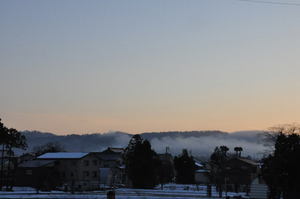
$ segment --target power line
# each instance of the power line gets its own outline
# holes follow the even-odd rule
[[[253,3],[268,4],[276,5],[287,6],[300,6],[300,3],[292,2],[279,2],[273,1],[257,0],[237,0],[240,1]]]

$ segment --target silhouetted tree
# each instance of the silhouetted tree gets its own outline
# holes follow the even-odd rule
[[[262,171],[263,177],[270,189],[270,194],[269,198],[280,198],[281,193],[284,199],[295,199],[299,198],[300,182],[300,164],[299,160],[300,154],[300,143],[299,128],[288,128],[288,132],[286,128],[280,130],[276,135],[275,149],[274,153],[263,160],[263,164]]]
[[[227,146],[224,145],[219,147],[221,152],[224,156],[227,156],[227,151],[228,153],[229,149]]]
[[[160,154],[161,159],[159,167],[159,182],[161,185],[162,190],[165,183],[173,182],[172,181],[174,177],[174,165],[173,158],[170,153]]]
[[[225,165],[228,159],[227,154],[227,153],[229,149],[227,146],[219,146],[221,147],[216,147],[210,158],[210,164],[212,168],[211,171],[211,177],[212,181],[216,184],[217,191],[219,191],[219,196],[222,197],[222,194],[223,190],[222,186],[225,182],[225,176],[226,174]]]
[[[148,140],[144,140],[138,135],[134,135],[131,139],[125,151],[124,157],[126,168],[127,173],[130,180],[134,188],[153,188],[158,182],[158,170],[160,163],[156,153],[151,149],[151,145]]]
[[[41,155],[45,153],[52,152],[64,152],[65,150],[65,149],[62,145],[57,142],[50,142],[43,145],[39,146],[33,148],[33,153],[37,156]]]
[[[14,154],[13,148],[17,148],[24,149],[27,147],[26,139],[24,135],[23,135],[15,129],[5,127],[3,123],[2,123],[0,118],[0,145],[2,145],[1,150],[1,160],[0,181],[0,191],[5,183],[7,186],[7,188],[12,187],[12,181],[8,182],[7,179],[9,177],[11,178],[12,158]],[[4,169],[5,160],[7,163],[7,168],[5,168]],[[5,173],[4,171],[6,169]]]
[[[4,160],[5,152],[5,148],[8,138],[8,134],[7,130],[8,130],[1,121],[1,118],[0,121],[0,136],[1,152],[1,163],[0,180],[0,190],[2,190],[4,178]]]
[[[195,181],[195,172],[196,168],[195,166],[195,162],[192,156],[189,155],[186,149],[185,148],[182,152],[182,154],[178,156],[175,156],[174,160],[174,164],[176,172],[176,182],[182,184],[193,184]]]
[[[239,157],[241,157],[241,153],[243,150],[243,148],[241,147],[235,147],[234,150],[236,152],[236,156]]]

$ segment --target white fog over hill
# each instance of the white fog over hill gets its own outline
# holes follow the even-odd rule
[[[262,131],[242,131],[229,133],[218,131],[197,131],[177,132],[158,132],[144,133],[140,134],[144,139],[148,139],[151,143],[154,150],[159,153],[165,152],[167,146],[169,148],[171,153],[175,155],[181,152],[184,148],[191,152],[194,157],[208,157],[213,151],[216,146],[226,145],[230,148],[230,152],[234,152],[233,148],[237,146],[243,147],[243,155],[246,156],[250,155],[254,158],[260,158],[268,151],[268,147],[265,144],[265,133]],[[25,131],[21,132],[26,136],[29,146],[27,150],[28,152],[32,151],[34,147],[42,145],[51,142],[58,143],[64,147],[66,151],[86,152],[103,150],[108,147],[126,147],[132,135],[124,132],[116,132],[89,134],[77,135],[73,134],[67,135],[57,135],[50,133],[44,133],[36,131]]]

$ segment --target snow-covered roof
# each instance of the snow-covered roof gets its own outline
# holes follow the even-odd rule
[[[127,167],[124,165],[119,166],[120,169],[125,169]]]
[[[195,165],[199,167],[204,167],[204,165],[199,162],[195,161]]]
[[[259,166],[259,163],[256,162],[252,160],[243,158],[237,158],[240,160],[247,163],[255,166]]]
[[[37,159],[79,159],[84,157],[84,156],[88,155],[88,153],[78,152],[52,152],[50,153],[46,153],[42,155],[37,157]]]

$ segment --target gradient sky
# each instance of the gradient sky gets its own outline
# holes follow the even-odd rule
[[[261,4],[235,0],[124,0],[66,1],[55,0],[41,1],[1,0],[0,8],[0,116],[6,126],[24,130],[38,130],[63,134],[105,132],[112,130],[118,130],[134,133],[149,131],[190,130],[218,130],[231,131],[257,129],[264,129],[280,124],[299,122],[300,112],[300,6]]]

